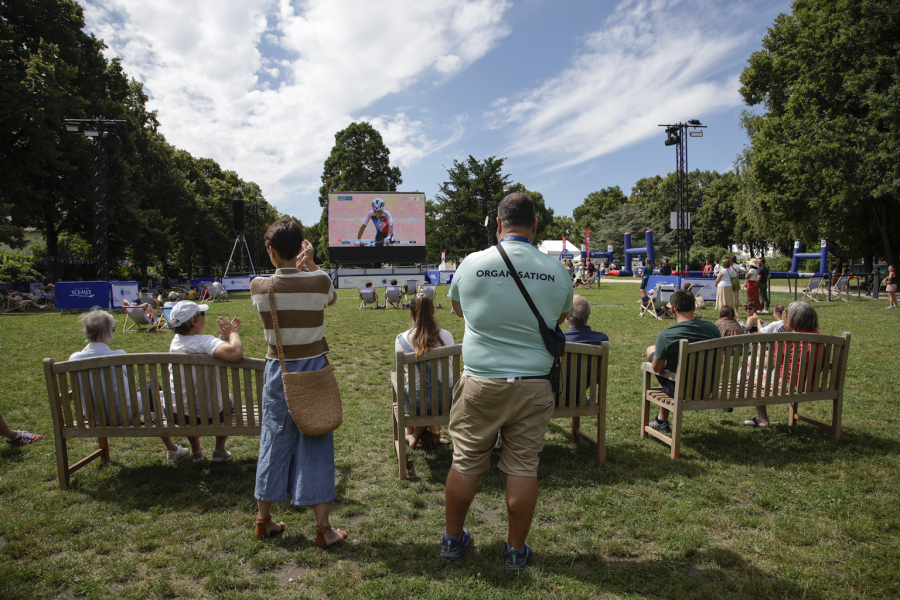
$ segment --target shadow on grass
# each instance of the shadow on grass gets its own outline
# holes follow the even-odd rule
[[[560,551],[538,546],[526,570],[520,573],[511,573],[504,570],[502,541],[480,541],[475,531],[473,544],[457,562],[439,558],[437,539],[418,544],[386,545],[341,545],[328,550],[344,561],[354,561],[361,567],[377,563],[394,577],[407,582],[414,580],[431,582],[437,587],[465,582],[468,597],[507,597],[503,592],[532,592],[535,584],[543,588],[550,577],[557,592],[578,597],[583,594],[675,598],[804,598],[814,600],[824,599],[826,595],[786,578],[765,572],[733,550],[715,546],[701,548],[684,555],[672,555],[654,559],[642,559],[629,556],[611,556],[600,551],[580,552]]]
[[[256,457],[237,458],[228,463],[217,464],[206,462],[195,464],[185,461],[177,464],[161,463],[136,467],[116,463],[114,454],[110,463],[102,464],[99,468],[100,473],[93,476],[89,482],[83,484],[74,476],[70,488],[73,492],[85,495],[99,502],[118,504],[123,510],[144,509],[152,506],[163,505],[196,510],[215,510],[255,503],[254,492],[257,463]],[[336,497],[340,499],[348,493],[350,472],[349,468],[336,465]],[[99,469],[94,463],[85,469]]]

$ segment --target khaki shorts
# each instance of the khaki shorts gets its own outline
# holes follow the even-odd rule
[[[454,445],[453,468],[461,474],[478,475],[488,470],[498,431],[502,433],[503,443],[498,468],[509,475],[524,477],[537,477],[538,455],[543,446],[545,431],[554,411],[554,401],[549,380],[516,378],[511,384],[505,379],[469,377],[463,374],[455,387],[450,417],[449,433]]]

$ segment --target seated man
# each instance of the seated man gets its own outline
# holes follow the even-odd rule
[[[377,309],[378,305],[378,297],[377,290],[373,286],[372,282],[366,282],[365,287],[360,289],[359,295],[360,299],[359,307],[364,308],[367,304],[372,302],[367,302],[364,296],[374,298],[374,303]]]
[[[593,331],[587,323],[591,313],[590,305],[582,295],[573,295],[573,307],[566,319],[569,326],[568,330],[564,332],[567,342],[600,345],[603,341],[610,341],[607,335],[598,331]]]
[[[42,310],[49,308],[49,305],[41,306],[29,298],[26,298],[18,292],[14,290],[10,290],[6,295],[7,299],[18,307],[24,307],[27,311],[27,308],[32,307]]]
[[[678,290],[672,294],[670,301],[675,314],[676,324],[659,332],[655,345],[647,347],[647,355],[654,372],[659,373],[664,370],[675,372],[679,361],[678,348],[679,342],[683,339],[694,342],[722,337],[715,324],[694,318],[695,301],[690,291]],[[663,432],[672,432],[668,419],[668,409],[660,408],[659,415],[649,423],[650,427]],[[674,396],[674,382],[665,378],[657,377],[662,387],[670,396]]]

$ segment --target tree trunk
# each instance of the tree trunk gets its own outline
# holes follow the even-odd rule
[[[51,258],[50,263],[49,275],[50,281],[55,283],[60,274],[60,266],[58,254],[58,232],[53,222],[53,218],[49,211],[45,211],[44,218],[44,232],[47,248],[47,255]]]

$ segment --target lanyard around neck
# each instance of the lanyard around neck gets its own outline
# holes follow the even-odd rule
[[[523,242],[531,245],[531,241],[527,237],[516,235],[507,235],[500,239],[499,242],[510,241]]]

